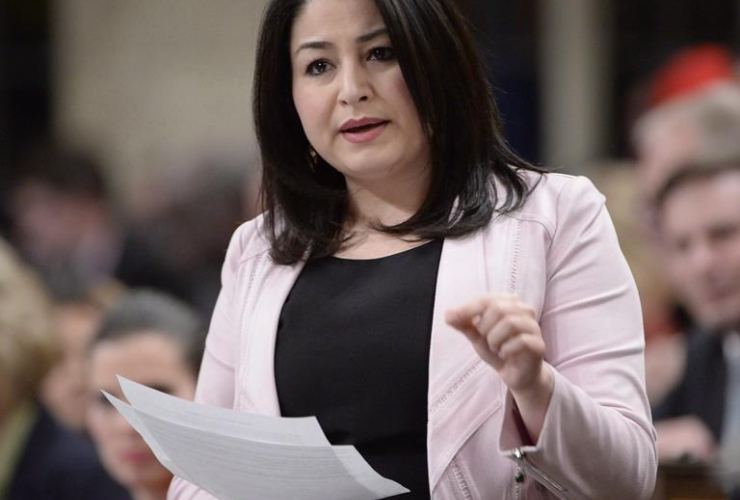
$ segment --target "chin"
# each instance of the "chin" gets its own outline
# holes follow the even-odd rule
[[[171,481],[172,476],[166,469],[162,469],[159,464],[150,464],[149,468],[137,468],[127,471],[125,479],[122,483],[130,490],[143,489],[157,489],[162,488],[162,485],[167,485]]]

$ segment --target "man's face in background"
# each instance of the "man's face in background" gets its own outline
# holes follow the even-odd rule
[[[709,177],[699,177],[687,179],[667,193],[660,211],[661,238],[665,251],[666,264],[671,280],[689,312],[700,325],[709,328],[740,328],[740,168],[721,172]]]

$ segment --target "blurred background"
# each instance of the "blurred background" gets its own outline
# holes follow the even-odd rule
[[[217,271],[229,234],[240,221],[255,215],[258,168],[250,108],[250,93],[257,28],[266,0],[95,0],[2,0],[0,11],[0,232],[11,240],[27,258],[39,266],[59,295],[70,295],[110,274],[127,284],[163,287],[208,313],[217,292]],[[554,169],[596,177],[628,166],[635,157],[631,133],[636,120],[650,108],[693,85],[691,72],[698,72],[697,81],[726,78],[740,46],[740,0],[518,0],[459,0],[473,22],[513,148],[527,159]],[[708,63],[698,56],[667,75],[659,72],[676,53],[709,47]],[[95,263],[83,262],[81,247],[97,257]],[[49,193],[68,192],[64,204]],[[612,211],[630,209],[626,200]],[[187,280],[178,276],[183,268],[189,270]]]
[[[126,288],[151,287],[177,297],[208,318],[219,289],[219,270],[230,235],[239,223],[258,214],[259,163],[250,111],[252,76],[257,29],[266,0],[0,0],[0,233],[42,277],[55,304],[57,328],[70,356],[78,358],[105,309]],[[458,0],[472,21],[477,43],[482,48],[511,144],[526,159],[554,170],[589,176],[605,194],[624,251],[636,277],[642,299],[648,348],[647,381],[652,403],[658,402],[677,381],[683,367],[685,336],[693,321],[671,292],[650,237],[650,213],[643,203],[651,158],[639,126],[646,115],[718,83],[737,87],[740,50],[740,0]],[[738,128],[722,142],[740,144]],[[71,425],[81,427],[81,416],[71,418]]]
[[[0,15],[0,183],[3,187],[27,150],[45,140],[86,152],[102,165],[118,200],[136,213],[149,209],[153,178],[175,169],[192,169],[194,164],[210,161],[247,165],[254,162],[254,143],[250,113],[250,89],[256,31],[265,0],[159,0],[155,2],[143,0],[2,0]],[[736,52],[740,41],[740,3],[736,0],[557,0],[460,0],[478,29],[478,39],[484,50],[513,147],[529,160],[577,172],[599,158],[630,158],[629,126],[650,101],[648,82],[661,63],[683,48],[702,43],[718,43]]]

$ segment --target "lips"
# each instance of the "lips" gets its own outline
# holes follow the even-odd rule
[[[137,464],[149,462],[152,457],[151,453],[147,450],[127,450],[121,453],[121,458],[125,461],[131,463],[137,463]]]
[[[385,129],[389,121],[376,118],[363,118],[361,119],[351,119],[344,123],[340,129],[340,133],[350,142],[355,143],[362,143],[371,141],[378,137]]]

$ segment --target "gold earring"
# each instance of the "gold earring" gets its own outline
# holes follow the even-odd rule
[[[309,146],[310,164],[310,168],[312,172],[315,172],[316,168],[318,164],[318,155],[314,148],[311,146]]]

